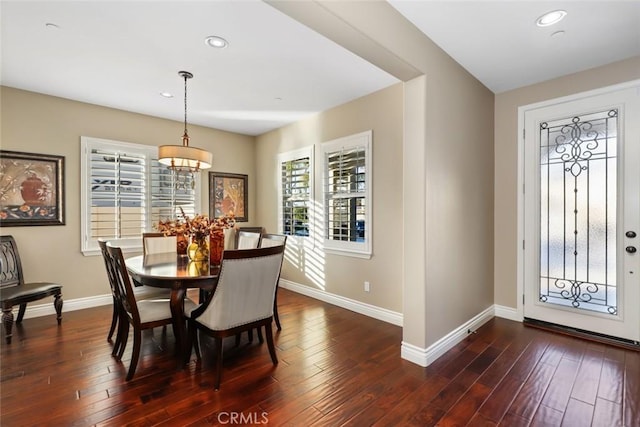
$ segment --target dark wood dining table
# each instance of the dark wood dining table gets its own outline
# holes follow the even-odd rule
[[[176,351],[180,361],[189,349],[187,349],[186,328],[183,302],[188,288],[197,288],[209,291],[213,290],[217,282],[220,267],[216,265],[211,265],[207,262],[191,262],[186,255],[180,255],[173,253],[163,253],[137,256],[126,258],[125,263],[129,274],[134,281],[146,286],[170,289],[170,305],[173,321],[173,327],[176,340]]]

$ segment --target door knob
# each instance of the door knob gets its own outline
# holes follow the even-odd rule
[[[636,247],[632,246],[627,246],[625,249],[627,253],[633,254],[634,253],[637,251]]]
[[[633,231],[628,231],[625,233],[626,237],[630,238],[634,238],[636,237],[636,233]]]

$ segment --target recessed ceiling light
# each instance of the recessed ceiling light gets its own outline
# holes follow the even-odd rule
[[[51,29],[60,29],[60,28],[57,24],[51,23],[46,23],[45,26],[46,28]]]
[[[223,38],[218,36],[209,36],[205,38],[205,44],[206,44],[211,47],[218,48],[223,49],[221,48],[225,48],[228,46],[228,42]]]
[[[160,95],[166,98],[173,98],[173,95],[171,93],[165,92],[161,92]]]
[[[536,20],[536,25],[540,27],[544,27],[552,25],[562,20],[568,13],[564,10],[556,10],[544,14]]]
[[[565,31],[560,30],[553,33],[551,35],[552,38],[560,38],[565,35]]]

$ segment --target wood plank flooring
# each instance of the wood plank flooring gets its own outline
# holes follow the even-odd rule
[[[237,349],[233,339],[225,341],[225,359],[221,390],[213,391],[213,355],[211,341],[203,340],[203,362],[197,362],[194,355],[184,370],[177,371],[171,327],[164,334],[161,327],[143,335],[143,349],[135,378],[129,382],[124,381],[131,353],[131,338],[121,364],[110,356],[112,345],[105,340],[110,320],[110,306],[64,313],[62,326],[58,328],[54,316],[26,319],[21,327],[16,325],[12,345],[6,345],[2,336],[0,379],[0,423],[3,427],[44,425],[51,426],[184,426],[236,425],[311,426],[467,426],[640,426],[640,353],[527,327],[505,319],[492,320],[425,369],[400,359],[401,328],[281,289],[278,297],[283,330],[274,336],[280,364],[272,366],[266,344],[249,343],[246,334]]]

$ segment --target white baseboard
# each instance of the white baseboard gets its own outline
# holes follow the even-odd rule
[[[399,326],[403,325],[403,314],[375,306],[317,289],[284,279],[280,279],[279,286],[286,289],[350,310],[379,320]]]
[[[62,313],[72,311],[113,304],[113,298],[111,294],[107,294],[89,297],[80,298],[69,300],[64,300],[64,293],[63,296],[63,306]],[[25,313],[24,319],[33,318],[49,315],[54,315],[56,314],[52,299],[44,299],[41,301],[49,301],[38,304],[28,304]],[[165,290],[161,288],[143,287],[134,288],[134,292],[137,297],[148,295],[156,295],[160,293],[164,294]],[[19,307],[17,306],[13,308],[14,320],[17,315]]]
[[[63,295],[63,318],[65,312],[78,310],[100,306],[113,304],[113,298],[111,294],[102,295],[69,300],[65,300]],[[40,304],[28,304],[25,313],[24,319],[39,317],[47,315],[54,315],[56,314],[53,302],[53,297],[49,299],[44,299],[41,301],[48,301]],[[14,307],[14,319],[17,315],[18,307]]]
[[[523,322],[523,317],[521,313],[518,312],[518,310],[510,307],[502,306],[498,305],[494,305],[495,309],[495,316],[502,318],[519,322]]]
[[[517,310],[509,307],[495,305],[488,308],[451,332],[427,348],[421,348],[403,341],[401,347],[401,357],[420,366],[426,367],[468,336],[468,331],[477,329],[489,320],[495,316],[516,321],[522,321],[522,317]],[[403,327],[403,314],[316,289],[283,279],[279,281],[281,287],[367,316]],[[63,312],[72,311],[112,304],[112,294],[101,295],[64,301]],[[52,301],[35,305],[29,305],[25,313],[25,318],[33,318],[48,315],[55,315],[55,310]],[[17,316],[17,306],[13,313]]]
[[[403,341],[401,347],[401,357],[420,366],[426,367],[468,336],[469,330],[474,331],[494,317],[494,306],[491,306],[451,332],[427,348],[421,348]]]

